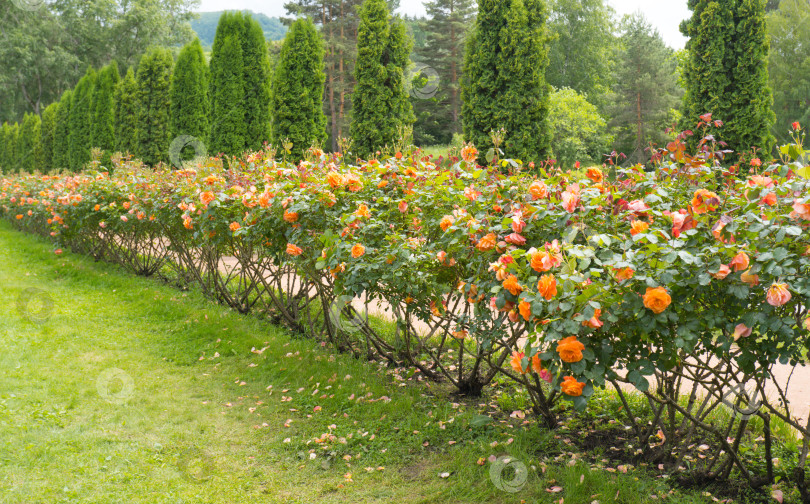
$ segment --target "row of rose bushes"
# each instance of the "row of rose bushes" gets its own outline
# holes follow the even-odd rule
[[[475,165],[476,149],[467,145],[459,162],[447,170],[413,154],[348,164],[338,156],[315,151],[298,164],[280,163],[262,151],[228,163],[215,157],[196,167],[177,171],[145,168],[136,162],[119,162],[112,177],[105,170],[52,176],[24,175],[2,181],[0,212],[21,228],[49,235],[58,243],[120,263],[142,274],[155,274],[170,263],[185,278],[242,312],[261,311],[348,351],[417,368],[428,377],[450,381],[462,393],[477,394],[500,373],[525,386],[536,412],[552,426],[555,422],[554,403],[564,398],[583,408],[594,389],[625,380],[650,396],[648,377],[688,366],[689,356],[710,355],[749,377],[764,378],[775,363],[802,362],[810,340],[810,321],[807,310],[810,287],[810,197],[806,170],[798,162],[756,167],[744,178],[720,167],[713,155],[687,156],[681,142],[672,143],[654,172],[639,166],[611,172],[596,168],[573,173],[506,160],[488,168]],[[397,322],[393,331],[363,317],[348,298],[377,303]],[[802,429],[785,404],[774,404],[774,411]]]

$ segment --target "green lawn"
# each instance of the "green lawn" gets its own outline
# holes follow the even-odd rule
[[[536,427],[522,427],[520,420],[473,427],[479,399],[465,403],[447,396],[442,387],[409,379],[409,372],[389,370],[325,351],[312,342],[207,301],[195,292],[183,292],[150,279],[133,277],[114,267],[66,252],[58,257],[48,242],[13,231],[6,222],[0,221],[0,444],[0,503],[81,503],[420,502],[558,502],[563,497],[566,503],[659,502],[668,489],[666,481],[641,472],[611,472],[580,461],[582,455],[568,453],[562,440]],[[525,485],[514,479],[513,464],[498,476],[497,466],[486,459],[508,454],[527,468]],[[676,492],[665,499],[669,503],[708,502],[701,494]]]

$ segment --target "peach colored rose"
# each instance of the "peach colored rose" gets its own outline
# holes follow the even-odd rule
[[[522,366],[522,360],[525,356],[524,352],[513,351],[511,357],[510,364],[513,370],[518,373],[523,374],[527,374],[529,366],[524,369]]]
[[[701,214],[713,211],[719,206],[720,201],[716,193],[704,189],[700,189],[695,192],[691,203],[692,207],[693,213],[697,214]]]
[[[583,359],[582,351],[585,348],[583,344],[577,340],[576,336],[570,336],[563,339],[558,343],[556,350],[560,356],[561,360],[567,363],[576,363]]]
[[[302,254],[303,250],[299,247],[291,243],[288,243],[286,249],[286,253],[292,256],[298,256]]]
[[[587,168],[586,175],[589,179],[595,183],[601,183],[603,180],[603,174],[600,169],[595,167]]]
[[[576,397],[581,396],[585,383],[579,382],[572,376],[566,376],[561,384],[561,389],[563,393],[569,396]]]
[[[745,270],[749,268],[750,262],[749,256],[744,252],[740,251],[732,260],[729,265],[735,272]]]
[[[549,193],[548,187],[543,181],[535,180],[530,184],[529,188],[529,192],[534,200],[540,199],[547,198]]]
[[[532,317],[532,313],[531,304],[524,300],[521,300],[518,306],[519,313],[526,321],[530,321]]]
[[[771,305],[777,307],[786,304],[792,297],[787,284],[783,283],[775,283],[767,290],[767,302]]]
[[[601,315],[601,309],[595,309],[593,317],[585,321],[583,321],[582,325],[591,328],[598,329],[604,325],[602,321],[598,319]]]
[[[745,324],[741,323],[736,326],[734,331],[732,335],[735,341],[736,341],[742,337],[747,337],[752,333],[752,329],[748,327]]]
[[[645,294],[643,296],[643,302],[645,307],[658,314],[662,313],[671,303],[671,298],[664,287],[660,287],[652,288],[648,287]]]
[[[633,269],[629,267],[618,269],[614,268],[614,275],[615,279],[619,282],[633,278],[634,274],[635,273]]]
[[[497,241],[497,236],[493,233],[489,233],[480,239],[475,247],[480,251],[485,252],[491,250],[496,247]]]
[[[721,265],[718,272],[716,273],[710,273],[713,278],[721,280],[727,277],[731,272],[731,270],[728,265],[722,264],[724,265]]]
[[[649,228],[649,224],[643,221],[637,220],[633,220],[631,224],[631,235],[634,235],[645,232]]]
[[[556,280],[553,274],[544,274],[540,279],[537,286],[539,294],[547,300],[553,299],[557,294],[557,285]]]
[[[443,216],[440,222],[440,226],[442,230],[446,232],[448,228],[454,224],[454,218],[451,216],[447,215]]]
[[[741,274],[741,281],[742,281],[750,286],[755,286],[759,284],[759,276],[751,273],[749,269]]]
[[[503,282],[503,288],[509,291],[512,295],[517,296],[521,293],[523,289],[520,285],[516,276],[510,274]]]
[[[356,244],[352,246],[351,250],[351,254],[354,259],[358,258],[364,255],[365,253],[365,247],[361,244]]]

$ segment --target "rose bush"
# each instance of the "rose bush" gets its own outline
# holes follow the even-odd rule
[[[460,392],[476,395],[500,373],[525,387],[535,411],[550,426],[556,425],[555,403],[563,399],[582,409],[597,388],[630,383],[648,397],[655,413],[652,426],[633,425],[640,440],[653,428],[665,430],[670,448],[696,435],[678,428],[684,420],[718,439],[726,455],[712,475],[721,475],[735,465],[756,484],[722,430],[705,422],[709,412],[697,386],[687,389],[689,404],[678,403],[684,382],[710,387],[719,396],[740,381],[768,379],[775,363],[803,363],[808,346],[810,279],[810,197],[807,168],[795,161],[804,153],[800,143],[786,151],[793,157],[738,177],[739,167],[723,168],[711,148],[689,157],[681,140],[658,153],[659,169],[647,172],[642,166],[569,173],[549,166],[532,170],[508,159],[489,167],[476,166],[470,145],[462,149],[462,160],[447,168],[414,154],[348,164],[339,156],[312,150],[298,165],[277,161],[266,151],[227,162],[214,158],[184,171],[154,170],[129,162],[116,166],[112,177],[102,171],[60,175],[23,175],[1,181],[0,212],[18,228],[52,236],[56,243],[125,265],[137,274],[151,275],[173,267],[178,277],[242,312],[259,312],[355,354],[416,368],[427,377],[452,383]],[[783,395],[768,410],[808,436],[808,426],[798,423]],[[375,305],[396,323],[389,330],[363,316],[363,308]]]

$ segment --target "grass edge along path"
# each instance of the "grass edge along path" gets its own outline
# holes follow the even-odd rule
[[[205,300],[198,292],[183,292],[153,280],[130,276],[116,267],[66,252],[59,257],[45,240],[13,231],[7,223],[0,221],[0,282],[3,298],[0,321],[0,503],[80,503],[419,502],[633,502],[711,502],[699,492],[670,492],[665,481],[640,471],[612,472],[585,463],[552,434],[533,426],[503,422],[476,427],[476,405],[454,403],[435,384],[417,383],[409,374],[321,351],[314,342],[294,338],[286,331]]]

